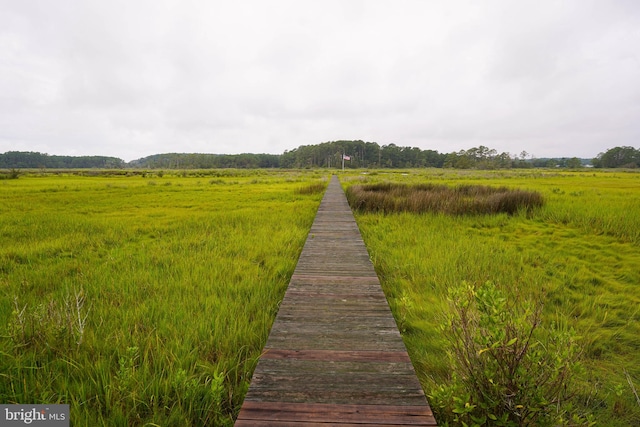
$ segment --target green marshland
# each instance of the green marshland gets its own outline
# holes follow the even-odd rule
[[[326,171],[267,171],[215,170],[109,174],[92,172],[24,173],[17,179],[0,180],[0,401],[8,403],[69,403],[73,425],[232,425],[320,201],[329,175]],[[640,403],[633,394],[640,381],[640,174],[617,171],[462,171],[426,169],[398,171],[351,171],[340,175],[343,186],[387,183],[408,184],[479,185],[539,192],[545,204],[529,211],[477,215],[399,212],[356,213],[356,218],[427,396],[451,378],[447,338],[440,326],[447,314],[447,290],[464,282],[476,287],[491,281],[511,299],[543,298],[543,328],[560,319],[575,332],[581,351],[581,369],[570,387],[574,387],[573,412],[590,417],[600,425],[624,426],[640,423]]]

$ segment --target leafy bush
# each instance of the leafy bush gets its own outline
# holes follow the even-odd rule
[[[9,179],[18,179],[20,175],[20,171],[17,169],[13,168],[6,173],[0,173],[0,180]]]
[[[489,282],[477,288],[463,282],[462,286],[450,290],[449,297],[451,312],[443,328],[449,340],[452,380],[449,384],[442,385],[430,395],[431,403],[438,412],[439,420],[457,425],[474,426],[579,425],[589,425],[589,421],[572,414],[570,401],[572,397],[571,378],[579,367],[579,353],[574,332],[561,324],[555,324],[544,331],[541,327],[542,303],[533,304],[521,299],[511,302],[496,286]]]
[[[354,185],[348,188],[346,193],[350,206],[355,210],[361,212],[380,212],[387,213],[407,211],[416,213],[429,212],[443,213],[453,215],[478,214],[494,214],[501,213],[514,214],[521,210],[529,211],[544,204],[544,199],[540,193],[532,191],[516,190],[505,187],[496,187],[477,185],[463,185],[455,187],[450,187],[445,185],[425,184],[411,185],[388,183],[379,183],[368,185]]]

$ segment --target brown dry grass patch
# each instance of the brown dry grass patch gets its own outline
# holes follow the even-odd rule
[[[506,213],[512,215],[520,211],[530,211],[543,205],[545,200],[539,192],[480,185],[461,185],[454,187],[432,184],[421,184],[411,185],[392,183],[380,183],[368,185],[354,185],[348,188],[346,192],[347,198],[352,209],[359,212],[375,212],[388,213],[405,212],[422,213],[426,212],[441,213],[452,215],[476,215]]]

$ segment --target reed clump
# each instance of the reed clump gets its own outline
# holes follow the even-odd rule
[[[362,213],[368,212],[393,213],[403,212],[422,213],[430,212],[452,215],[477,215],[506,213],[512,215],[520,211],[530,211],[544,205],[544,198],[539,192],[481,185],[460,185],[453,187],[440,184],[417,184],[411,185],[387,182],[367,185],[354,185],[348,188],[346,193],[350,206],[356,211]]]
[[[327,181],[320,181],[322,182],[317,182],[305,185],[294,190],[294,193],[300,195],[306,195],[323,194],[326,189],[327,185]]]

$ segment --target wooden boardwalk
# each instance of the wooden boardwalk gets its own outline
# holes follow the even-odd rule
[[[416,376],[352,213],[336,176],[333,176],[322,201],[282,303],[235,425],[240,426],[352,426],[435,426],[435,420]]]

